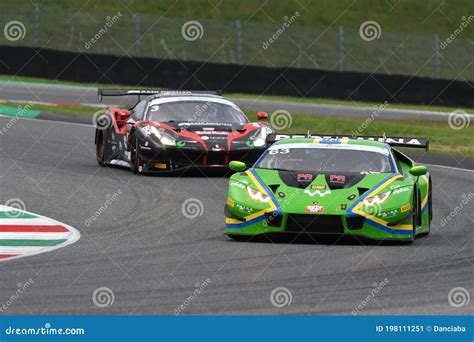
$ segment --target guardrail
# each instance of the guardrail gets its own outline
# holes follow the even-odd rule
[[[474,82],[440,80],[416,77],[347,72],[328,71],[313,69],[283,68],[272,68],[231,64],[206,63],[148,58],[136,58],[97,54],[85,54],[77,52],[60,51],[45,49],[41,50],[23,47],[0,46],[1,52],[0,74],[19,75],[80,82],[122,84],[137,86],[155,86],[175,89],[212,90],[218,89],[225,92],[307,97],[318,97],[380,102],[393,102],[450,106],[474,107]]]

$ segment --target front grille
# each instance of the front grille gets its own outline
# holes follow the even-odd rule
[[[282,222],[282,215],[276,214],[272,214],[266,213],[268,214],[265,214],[266,219],[266,223],[270,226],[275,227],[280,227]]]
[[[322,215],[300,214],[289,214],[287,220],[286,227],[286,231],[291,232],[315,233],[338,234],[343,234],[344,230],[341,216],[335,215]]]
[[[219,152],[209,151],[207,157],[207,165],[225,165],[226,159],[226,152],[222,151],[223,152]]]

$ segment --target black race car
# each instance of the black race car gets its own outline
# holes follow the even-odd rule
[[[95,139],[97,160],[100,166],[113,165],[129,166],[134,173],[145,172],[169,172],[193,167],[226,169],[231,160],[237,160],[252,165],[270,144],[269,137],[276,132],[267,121],[268,117],[267,113],[261,112],[256,117],[263,122],[250,122],[244,113],[233,103],[214,92],[135,90],[120,90],[98,89],[99,102],[105,96],[122,96],[137,95],[139,100],[135,105],[128,110],[109,106],[106,112],[96,119],[96,130]]]

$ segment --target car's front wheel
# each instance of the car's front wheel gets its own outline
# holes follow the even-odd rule
[[[139,158],[138,150],[139,142],[138,144],[138,139],[135,135],[131,135],[130,140],[130,170],[135,174],[139,173],[140,172],[140,168],[141,162]]]
[[[98,163],[101,167],[105,166],[105,135],[103,130],[97,130],[96,153],[96,158]]]

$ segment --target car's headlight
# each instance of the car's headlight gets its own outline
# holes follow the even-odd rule
[[[265,129],[261,128],[259,133],[255,136],[254,137],[253,144],[256,148],[257,147],[265,146],[266,144],[267,133]]]
[[[249,186],[247,186],[247,190],[250,197],[254,200],[264,203],[268,202],[270,199],[270,197],[257,190],[256,190]]]
[[[391,193],[391,191],[389,191],[387,192],[382,193],[372,196],[368,197],[363,200],[363,203],[367,206],[375,205],[377,204],[381,204],[387,200]]]
[[[154,134],[160,141],[163,145],[170,146],[174,146],[176,143],[176,139],[166,131],[153,126],[152,125],[152,129]]]

